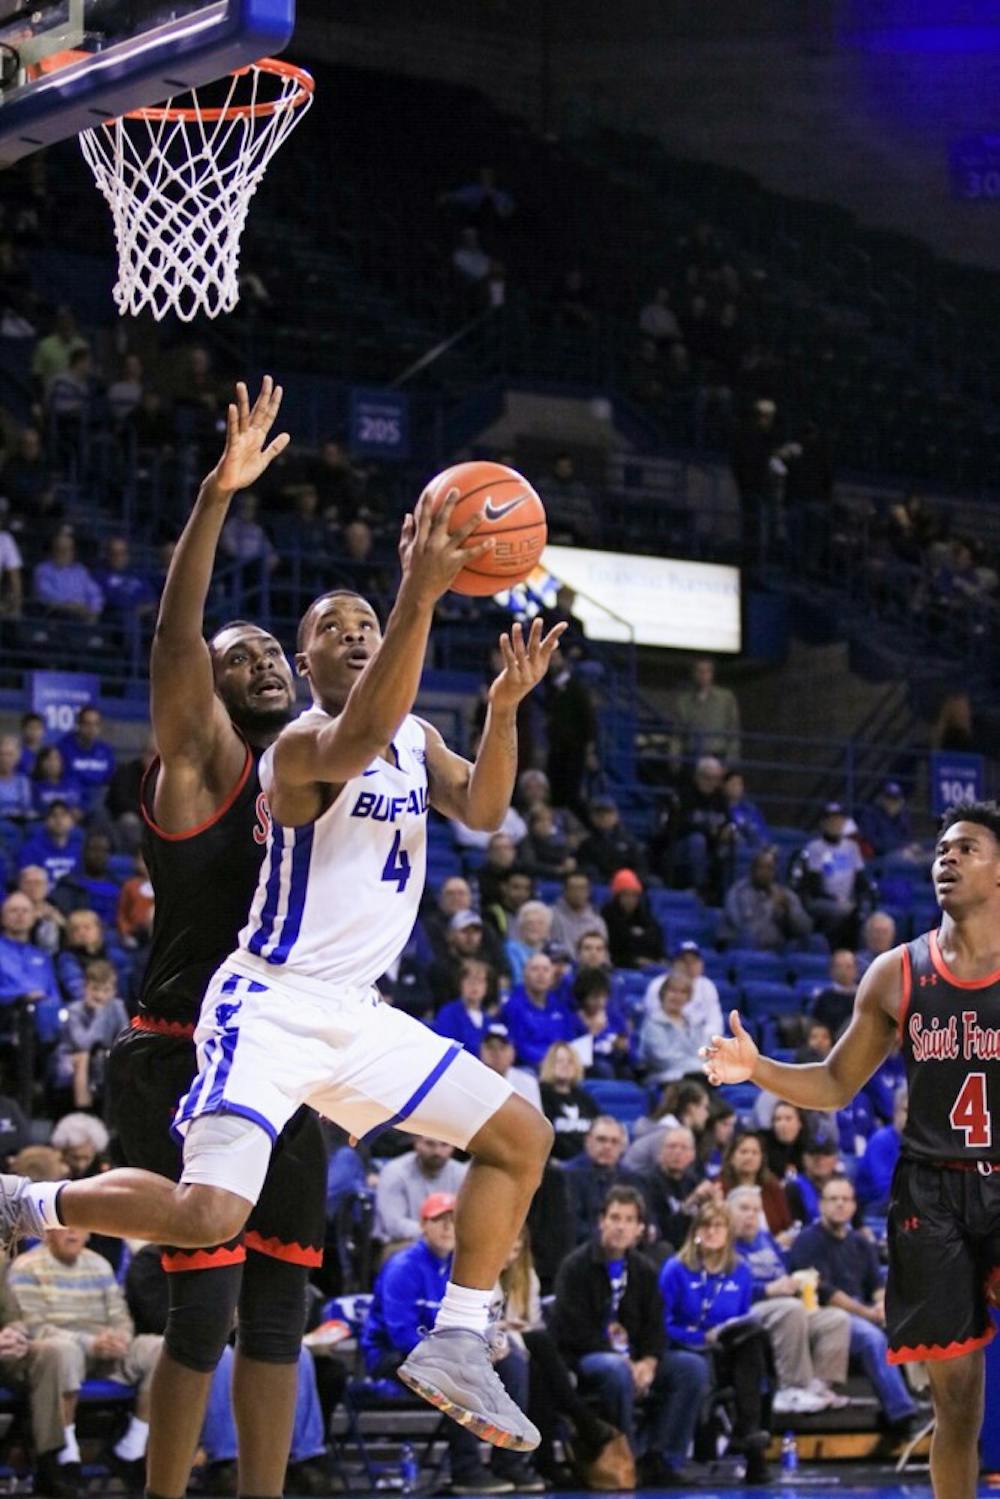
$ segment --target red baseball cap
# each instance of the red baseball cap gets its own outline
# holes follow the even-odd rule
[[[439,1192],[430,1194],[422,1204],[420,1212],[421,1222],[438,1218],[454,1211],[457,1198],[452,1194]]]
[[[623,891],[643,892],[643,884],[635,872],[629,869],[620,869],[613,876],[610,883],[610,890],[613,895]]]

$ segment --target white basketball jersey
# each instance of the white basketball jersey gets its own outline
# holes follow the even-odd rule
[[[370,986],[398,959],[414,926],[425,881],[428,784],[425,760],[425,731],[417,719],[407,716],[393,742],[397,765],[377,757],[361,775],[344,784],[335,802],[312,823],[291,829],[270,818],[266,853],[248,920],[240,933],[237,958],[254,957],[278,971],[351,988]],[[265,794],[273,783],[273,749],[262,755],[258,772]],[[315,706],[297,721],[329,721],[329,715]]]

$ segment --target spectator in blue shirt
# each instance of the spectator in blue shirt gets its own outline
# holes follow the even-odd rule
[[[136,616],[149,613],[155,600],[153,590],[148,580],[131,567],[129,543],[123,536],[115,536],[108,539],[105,549],[105,563],[95,570],[94,577],[104,596],[106,609],[122,617]]]
[[[449,1280],[455,1244],[454,1215],[455,1197],[439,1191],[426,1198],[421,1208],[421,1239],[389,1259],[376,1278],[370,1310],[361,1332],[361,1347],[368,1375],[403,1393],[395,1378],[396,1370],[420,1339],[423,1330],[434,1325]],[[511,1485],[535,1477],[522,1455],[495,1448],[492,1461],[492,1477],[481,1467],[478,1440],[456,1422],[446,1422],[453,1492],[477,1494],[509,1492]],[[510,1347],[507,1356],[496,1363],[497,1370],[515,1401],[524,1409],[527,1402],[527,1359],[521,1351]]]
[[[41,826],[29,834],[21,848],[18,862],[21,869],[35,864],[46,870],[51,887],[74,869],[82,853],[84,835],[77,826],[71,808],[64,799],[57,799],[49,804]]]
[[[859,1357],[878,1395],[890,1434],[903,1437],[909,1434],[918,1411],[899,1369],[887,1363],[887,1342],[885,1333],[884,1274],[874,1242],[850,1226],[857,1204],[853,1187],[847,1177],[836,1173],[825,1182],[820,1199],[820,1220],[800,1233],[788,1256],[792,1271],[809,1268],[819,1271],[819,1296],[821,1304],[844,1308],[851,1317],[851,1353]]]
[[[542,951],[549,937],[552,923],[552,910],[541,901],[529,900],[522,905],[512,923],[513,931],[504,944],[513,984],[518,986],[522,981],[525,964],[530,957]]]
[[[4,823],[13,824],[15,829],[34,816],[31,782],[28,775],[17,768],[20,757],[20,745],[14,735],[3,735],[0,739],[0,832]]]
[[[58,1020],[61,1001],[51,957],[30,942],[30,934],[35,918],[33,905],[26,895],[16,892],[7,897],[0,909],[0,1006],[6,1007],[19,1002],[29,1001],[35,1005],[35,1024],[39,1037],[44,1041],[54,1040],[58,1030]]]
[[[572,1011],[557,1001],[552,993],[553,967],[551,960],[541,952],[529,958],[524,968],[522,983],[513,989],[501,1013],[516,1050],[517,1060],[521,1065],[537,1068],[550,1046],[557,1041],[569,1041],[582,1032],[579,1021]]]
[[[40,713],[28,712],[22,716],[20,727],[21,750],[17,765],[17,769],[30,777],[33,772],[38,751],[44,742],[45,734],[45,725]]]
[[[467,958],[461,961],[459,997],[443,1006],[434,1019],[432,1027],[437,1033],[456,1041],[478,1059],[486,1022],[491,970],[485,961],[474,958]]]
[[[109,871],[111,840],[105,832],[94,830],[86,835],[79,864],[69,873],[59,880],[51,896],[52,904],[66,915],[78,910],[94,910],[106,926],[113,929],[116,923],[121,884]]]
[[[889,780],[884,783],[874,801],[861,809],[858,818],[859,831],[863,842],[875,857],[881,857],[910,845],[914,841],[906,802],[900,782]]]
[[[671,1346],[699,1351],[711,1358],[714,1383],[732,1385],[735,1395],[734,1449],[747,1452],[747,1482],[760,1483],[768,1477],[764,1454],[770,1436],[763,1428],[763,1392],[767,1381],[770,1358],[766,1331],[749,1315],[752,1302],[753,1279],[749,1267],[736,1254],[731,1216],[722,1202],[706,1201],[693,1219],[681,1251],[662,1266],[659,1278],[667,1337]]]
[[[100,617],[104,603],[103,594],[87,568],[77,561],[75,541],[71,531],[65,528],[57,532],[52,542],[48,559],[37,564],[33,576],[34,599],[48,614],[92,624]]]
[[[893,1173],[901,1151],[902,1133],[906,1124],[908,1105],[907,1089],[904,1085],[896,1090],[892,1123],[877,1130],[870,1137],[857,1174],[857,1194],[862,1207],[880,1213],[887,1212]]]
[[[111,746],[100,738],[102,718],[98,708],[89,705],[79,709],[75,730],[66,735],[59,743],[67,775],[83,788],[85,805],[88,810],[93,807],[114,773],[116,756]]]
[[[62,753],[56,745],[50,745],[39,749],[32,778],[32,788],[33,802],[37,815],[43,816],[52,803],[58,801],[63,802],[75,812],[82,812],[84,797],[82,787],[67,771]]]
[[[746,797],[744,777],[740,771],[731,768],[724,776],[722,788],[728,804],[729,822],[735,829],[741,844],[749,848],[756,848],[768,842],[769,832],[764,816],[756,805]]]

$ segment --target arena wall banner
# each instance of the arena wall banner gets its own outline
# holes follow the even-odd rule
[[[410,456],[409,400],[406,395],[397,391],[352,387],[350,394],[349,448],[352,454],[383,459],[407,460]]]
[[[81,708],[97,701],[99,696],[99,682],[97,674],[35,670],[30,675],[29,697],[31,710],[43,716],[47,734],[65,734],[74,728],[77,713]]]
[[[939,816],[950,806],[956,803],[982,799],[984,792],[984,761],[980,754],[953,751],[943,751],[930,754],[930,769],[932,812]]]
[[[616,553],[552,545],[543,552],[540,565],[554,578],[578,592],[574,610],[591,640],[628,641],[630,628],[638,645],[734,654],[742,648],[740,575],[737,567],[625,553]]]

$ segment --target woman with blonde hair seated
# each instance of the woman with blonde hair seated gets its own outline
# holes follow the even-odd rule
[[[555,1042],[548,1049],[538,1069],[542,1107],[556,1134],[551,1157],[558,1161],[567,1161],[581,1153],[591,1122],[601,1113],[593,1098],[582,1085],[584,1070],[581,1060],[573,1046],[566,1042]]]

